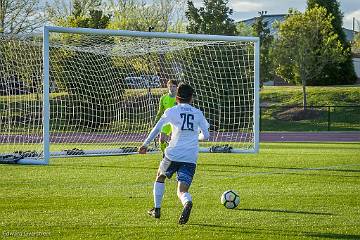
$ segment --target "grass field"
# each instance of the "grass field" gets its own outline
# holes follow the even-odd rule
[[[360,107],[358,103],[360,102],[360,85],[353,85],[351,86],[313,86],[307,87],[307,96],[308,106],[313,106],[316,114],[311,117],[306,117],[301,120],[292,121],[287,119],[281,119],[280,115],[285,113],[290,110],[295,110],[294,106],[302,106],[303,96],[301,86],[264,86],[261,90],[260,94],[262,107],[261,110],[261,131],[327,131],[329,127],[333,131],[360,131]],[[334,106],[332,108],[318,106]]]
[[[176,197],[176,187],[175,180],[167,181],[161,220],[149,218],[145,212],[152,206],[152,186],[160,155],[156,154],[141,156],[137,155],[116,157],[90,158],[54,159],[49,166],[34,166],[0,165],[0,238],[7,239],[147,239],[360,239],[360,143],[263,143],[259,155],[235,155],[201,154],[191,192],[195,201],[192,215],[187,225],[178,227],[177,220],[181,210],[180,202]],[[220,203],[220,194],[227,189],[237,190],[241,197],[240,207],[234,210],[227,210]]]
[[[357,105],[360,101],[360,85],[352,85],[348,86],[307,86],[307,97],[308,105],[320,106],[329,105]],[[260,103],[265,103],[268,105],[280,105],[284,106],[301,105],[303,100],[302,87],[300,86],[264,86],[261,90],[260,95],[261,99]]]

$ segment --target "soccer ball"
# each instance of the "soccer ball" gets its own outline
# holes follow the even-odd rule
[[[228,190],[224,192],[221,197],[221,202],[225,207],[229,209],[233,209],[237,207],[239,205],[240,201],[240,196],[233,190]]]

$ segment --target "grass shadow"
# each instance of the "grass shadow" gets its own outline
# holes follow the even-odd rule
[[[193,226],[204,227],[217,228],[221,228],[234,229],[238,229],[238,227],[234,226],[229,226],[221,225],[211,224],[195,223],[190,223],[186,225]]]
[[[260,212],[267,212],[282,213],[286,213],[301,214],[318,215],[322,215],[331,216],[335,214],[329,213],[316,212],[302,211],[293,210],[277,209],[261,209],[255,208],[253,209],[237,209],[235,210],[243,211]]]
[[[354,169],[337,169],[329,167],[308,168],[285,167],[281,167],[263,166],[249,166],[230,164],[231,165],[219,164],[215,164],[201,163],[200,166],[209,167],[224,167],[229,168],[227,167],[242,168],[246,168],[265,169],[275,169],[284,170],[303,171],[316,171],[343,172],[351,172],[356,173],[360,172],[360,170]]]
[[[319,238],[338,239],[360,239],[360,235],[346,234],[328,233],[305,233],[306,236],[314,237]]]
[[[270,230],[268,229],[250,228],[252,229],[246,228],[241,228],[234,226],[229,226],[213,224],[195,223],[189,223],[188,226],[191,226],[203,228],[208,228],[212,229],[217,232],[232,232],[235,234],[241,233],[244,234],[266,234],[273,237],[276,236],[281,238],[283,237],[287,238],[293,236],[299,236],[315,238],[336,239],[360,239],[360,235],[351,234],[331,233],[309,232],[285,231],[277,229]],[[294,213],[292,212],[299,213],[304,213],[309,214],[308,212],[304,212],[279,210],[269,210],[272,211],[289,212]],[[318,213],[310,213],[311,214],[320,214]],[[322,214],[324,213],[319,213]]]

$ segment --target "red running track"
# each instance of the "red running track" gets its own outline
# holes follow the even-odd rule
[[[265,132],[260,134],[260,142],[360,142],[360,131],[356,132]]]
[[[264,132],[260,133],[260,142],[360,142],[360,131],[355,132]],[[134,134],[136,133],[128,134],[107,134],[85,133],[65,133],[61,134],[57,133],[53,133],[50,140],[54,143],[72,143],[70,142],[91,143],[124,142],[132,142],[143,141],[146,137],[146,133]],[[25,135],[19,134],[8,134],[10,135],[0,134],[0,143],[38,143],[42,142],[42,138],[41,134],[36,135],[34,134]],[[250,142],[253,136],[250,134],[228,133],[225,132],[215,136],[211,136],[210,141],[218,142],[225,141],[243,141],[248,139]]]

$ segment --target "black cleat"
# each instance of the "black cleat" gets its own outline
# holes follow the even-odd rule
[[[190,201],[188,202],[184,205],[184,206],[183,210],[179,219],[179,224],[186,224],[188,222],[190,215],[192,207],[192,205],[193,205],[191,201]]]
[[[149,210],[148,213],[151,217],[158,218],[160,218],[160,208],[153,208]]]

